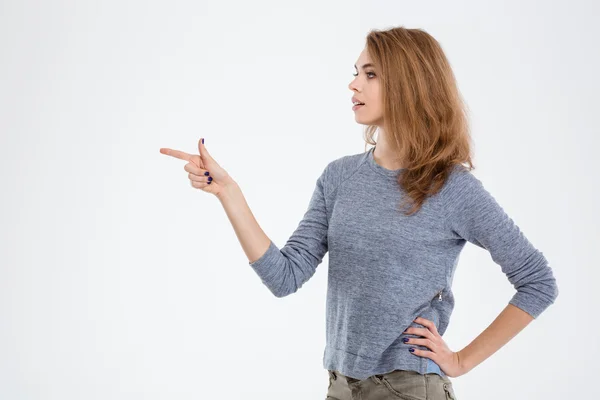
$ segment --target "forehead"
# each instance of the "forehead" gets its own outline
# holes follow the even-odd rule
[[[357,68],[361,68],[363,64],[371,63],[371,60],[368,53],[366,48],[362,50],[355,64]]]
[[[358,65],[358,62],[365,63],[371,61],[371,60],[369,57],[369,53],[368,53],[366,48],[364,48],[360,53],[358,56],[357,62],[356,65]]]

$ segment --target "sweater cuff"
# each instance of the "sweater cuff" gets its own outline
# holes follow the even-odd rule
[[[268,248],[264,254],[258,259],[253,262],[248,263],[255,271],[259,275],[263,281],[268,281],[268,277],[269,273],[275,272],[274,269],[275,262],[280,255],[280,249],[273,243],[272,239]]]
[[[521,291],[517,291],[509,302],[511,304],[521,309],[531,315],[534,319],[538,317],[541,313],[554,302],[550,300],[547,301],[540,298],[540,296],[528,293]]]

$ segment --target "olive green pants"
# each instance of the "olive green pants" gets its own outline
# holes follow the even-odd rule
[[[389,400],[393,399],[416,400],[456,400],[452,383],[448,377],[442,377],[436,373],[420,374],[416,371],[396,370],[385,374],[375,375],[363,380],[347,377],[336,371],[329,370],[329,385],[326,400]]]

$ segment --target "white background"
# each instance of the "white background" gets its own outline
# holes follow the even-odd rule
[[[580,399],[596,393],[598,348],[599,144],[599,7],[594,1],[412,2],[382,1],[239,1],[235,2],[149,1],[2,1],[0,5],[0,128],[1,132],[0,291],[0,400],[48,399],[325,399],[328,375],[323,365],[327,255],[311,280],[292,296],[276,299],[252,270],[217,198],[191,187],[182,161],[158,153],[161,146],[197,153],[197,139],[206,137],[206,147],[239,184],[258,222],[275,243],[282,247],[304,213],[318,176],[329,160],[363,151],[362,126],[354,121],[348,86],[368,29],[400,26],[425,29],[440,42],[452,65],[469,110],[475,146],[475,174],[551,263],[560,291],[558,301],[502,349],[467,374],[452,380],[459,399]],[[514,290],[486,251],[467,243],[454,279],[456,306],[444,338],[453,350],[460,350],[486,328],[513,296]]]

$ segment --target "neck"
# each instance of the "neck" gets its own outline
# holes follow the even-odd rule
[[[378,164],[387,169],[393,170],[397,169],[404,168],[404,166],[401,161],[398,160],[398,153],[395,149],[390,143],[385,133],[381,127],[378,131],[377,142],[373,154],[374,159]]]

